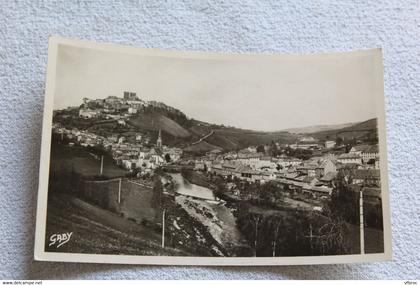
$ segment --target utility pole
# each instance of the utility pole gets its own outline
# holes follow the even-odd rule
[[[103,172],[103,161],[104,157],[102,154],[101,159],[100,172],[100,176],[102,176]]]
[[[316,238],[320,236],[315,236],[313,234],[312,223],[310,223],[309,226],[309,236],[304,236],[307,238],[309,238],[310,242],[310,246],[311,256],[313,253],[313,238],[315,237]]]
[[[255,254],[255,258],[257,255],[257,248],[258,232],[258,226],[260,218],[259,216],[255,216],[254,218],[255,226],[255,237],[254,244]]]
[[[272,256],[275,257],[276,255],[276,250],[278,234],[280,225],[279,221],[278,223],[277,221],[276,226],[274,232],[274,236],[272,252]]]
[[[162,248],[166,247],[165,246],[165,210],[163,210],[162,217]]]
[[[121,192],[122,178],[119,178],[119,182],[118,195],[118,204],[122,203],[121,202]]]
[[[311,256],[313,253],[313,246],[312,242],[313,236],[312,225],[310,222],[310,237],[309,235],[310,240],[310,244]]]
[[[363,205],[363,195],[362,188],[360,188],[359,203],[360,222],[360,254],[365,254],[364,237],[364,224]]]

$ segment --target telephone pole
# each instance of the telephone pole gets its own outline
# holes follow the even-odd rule
[[[254,242],[255,258],[257,255],[257,248],[258,232],[258,226],[260,218],[259,216],[255,216],[254,218],[255,226],[255,238]]]
[[[103,172],[103,160],[104,156],[102,154],[101,159],[100,172],[100,176],[102,176]]]
[[[362,188],[360,188],[359,203],[360,224],[360,254],[365,254],[364,235],[364,224],[363,205],[363,195]]]
[[[312,242],[313,236],[312,225],[310,222],[310,237],[309,235],[310,240],[310,244],[311,256],[313,253],[313,246]]]
[[[166,247],[165,246],[165,210],[163,210],[162,217],[162,248]]]
[[[280,223],[278,222],[277,221],[276,226],[274,232],[274,236],[272,252],[272,256],[274,257],[276,256],[276,252],[277,240],[279,231]]]
[[[121,202],[121,192],[122,178],[119,178],[119,182],[118,195],[118,204],[122,203]]]
[[[309,238],[310,243],[310,247],[311,255],[313,254],[313,238],[317,238],[320,236],[317,236],[313,235],[312,223],[310,223],[309,226],[309,235],[304,237]]]

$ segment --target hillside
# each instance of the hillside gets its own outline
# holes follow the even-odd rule
[[[144,130],[153,131],[157,131],[161,130],[175,137],[184,138],[191,136],[190,132],[186,129],[173,120],[169,118],[164,115],[157,113],[151,113],[149,114],[141,113],[129,119],[127,123],[132,126],[139,129]]]
[[[333,130],[323,131],[311,133],[310,135],[321,140],[334,140],[338,137],[345,139],[343,140],[349,139],[353,139],[353,138],[357,139],[372,140],[377,140],[377,119],[376,118],[355,124],[351,126],[339,129]]]
[[[290,133],[297,134],[313,133],[320,132],[335,130],[350,127],[358,123],[346,123],[346,124],[326,125],[317,125],[304,127],[298,128],[291,128],[284,130]]]
[[[120,123],[117,119],[110,120],[103,117],[86,119],[80,118],[76,111],[60,110],[55,114],[54,121],[70,128],[75,128],[88,130],[96,134],[107,137],[116,134],[124,137],[129,141],[134,142],[137,134],[141,134],[147,143],[153,144],[156,140],[160,129],[162,133],[162,137],[164,145],[180,147],[187,152],[198,153],[204,153],[216,149],[224,151],[238,150],[251,146],[265,145],[274,142],[283,144],[296,142],[303,134],[312,136],[320,140],[335,140],[338,136],[345,140],[352,139],[360,139],[373,142],[377,141],[376,118],[362,122],[334,125],[317,125],[301,128],[297,128],[273,132],[258,131],[222,126],[189,118],[183,112],[159,102],[148,102],[151,103],[136,114],[131,114],[124,119],[125,123]]]
[[[189,147],[184,148],[184,151],[192,153],[205,153],[216,149],[221,150],[223,150],[223,148],[210,144],[205,141],[200,142],[200,143],[188,146]]]
[[[185,152],[202,153],[217,149],[225,151],[238,150],[253,145],[253,146],[265,144],[269,144],[273,141],[283,143],[289,143],[295,141],[298,136],[284,131],[274,132],[268,132],[248,130],[212,124],[192,119],[187,119],[186,115],[179,111],[175,114],[166,111],[162,113],[160,109],[156,108],[146,113],[140,113],[129,120],[128,124],[140,131],[157,131],[161,129],[165,143],[169,145],[176,145],[183,148]]]
[[[200,126],[194,126],[190,128],[190,132],[201,137],[205,137],[198,145],[194,145],[185,149],[187,151],[197,152],[198,151],[209,151],[215,149],[219,149],[227,151],[243,149],[249,146],[255,146],[269,144],[272,142],[287,143],[293,142],[297,139],[297,135],[282,131],[280,132],[268,132],[248,130],[230,127],[226,127],[215,125],[205,125],[200,124]],[[212,134],[206,137],[209,133]]]
[[[226,140],[233,144],[239,148],[243,148],[251,145],[255,146],[265,144],[269,144],[273,141],[283,143],[290,143],[296,141],[296,135],[285,132],[268,132],[247,130],[234,128],[222,128],[215,130],[216,137],[222,137],[226,142]]]

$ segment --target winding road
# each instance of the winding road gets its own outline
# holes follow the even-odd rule
[[[197,144],[201,142],[209,137],[214,134],[214,130],[212,130],[212,131],[201,138],[197,141],[192,143],[191,145],[193,145]]]

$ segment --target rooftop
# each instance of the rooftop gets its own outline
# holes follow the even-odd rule
[[[338,159],[356,159],[360,158],[360,156],[352,153],[344,153],[340,155],[339,154]]]

